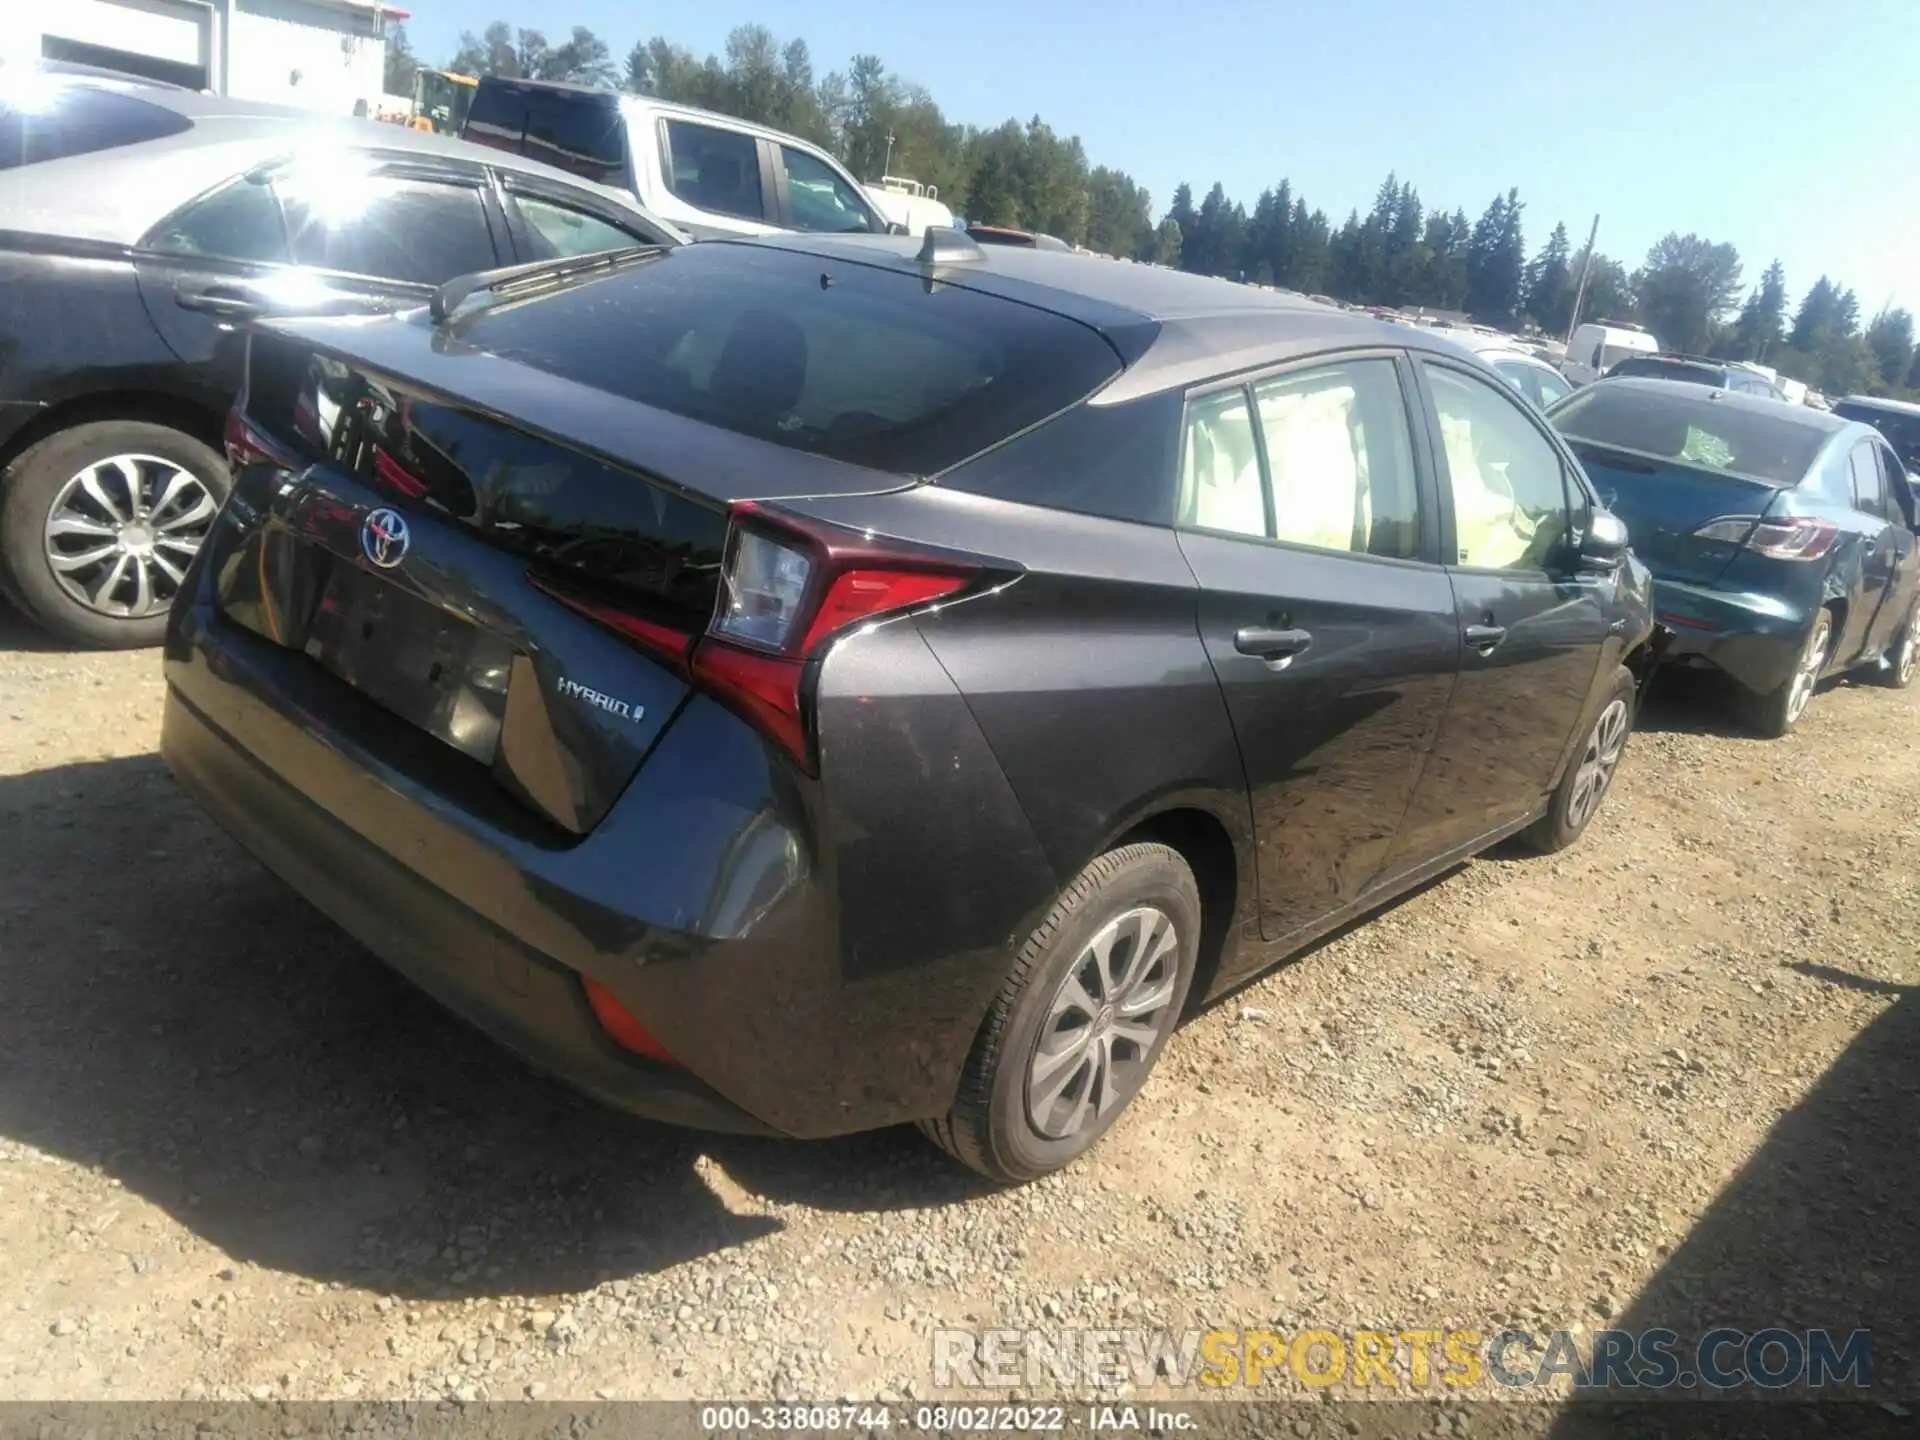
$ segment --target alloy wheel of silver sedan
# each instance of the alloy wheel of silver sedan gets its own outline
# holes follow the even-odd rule
[[[163,612],[171,603],[216,514],[219,504],[206,482],[173,461],[146,454],[119,454],[85,466],[60,489],[46,517],[45,557],[55,579],[65,592],[92,611],[115,618],[138,619]]]
[[[1610,784],[1623,750],[1629,727],[1628,702],[1616,696],[1600,714],[1585,744],[1567,801],[1567,826],[1576,831],[1591,817]]]
[[[1037,1133],[1053,1140],[1069,1139],[1103,1120],[1139,1086],[1158,1041],[1176,1022],[1179,940],[1172,919],[1156,907],[1140,907],[1121,914],[1097,931],[1065,976],[1051,1003],[1030,1063],[1027,1084],[1028,1116]]]

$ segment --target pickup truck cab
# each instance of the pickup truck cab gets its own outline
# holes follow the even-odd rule
[[[483,76],[461,133],[466,140],[534,158],[602,184],[630,191],[654,212],[697,239],[764,235],[787,231],[826,233],[889,233],[896,229],[857,182],[826,152],[796,136],[698,108],[586,86]]]

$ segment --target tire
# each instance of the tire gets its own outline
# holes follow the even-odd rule
[[[1583,719],[1580,745],[1555,791],[1545,814],[1519,836],[1523,844],[1539,854],[1555,853],[1572,845],[1590,824],[1610,788],[1636,718],[1636,681],[1626,666],[1617,666],[1611,685]]]
[[[1802,642],[1793,673],[1778,687],[1764,695],[1747,697],[1745,710],[1748,723],[1755,732],[1765,738],[1783,738],[1797,725],[1810,705],[1815,687],[1831,656],[1833,633],[1833,614],[1824,608],[1819,612]]]
[[[1875,678],[1881,685],[1898,690],[1909,689],[1920,666],[1920,601],[1916,601],[1888,646],[1885,662],[1875,673]]]
[[[1022,1184],[1062,1169],[1090,1149],[1144,1084],[1182,1013],[1195,971],[1202,912],[1196,878],[1178,851],[1144,842],[1109,851],[1089,864],[1069,885],[1020,952],[973,1045],[951,1110],[943,1119],[921,1122],[923,1132],[962,1164],[1000,1184]],[[1134,1006],[1152,1001],[1137,1039],[1124,1035],[1131,994]],[[1097,1008],[1068,997],[1075,980]],[[1043,1073],[1044,1047],[1061,1058]],[[1143,954],[1146,968],[1133,972],[1127,963]],[[1104,939],[1105,964],[1093,947]],[[1106,1083],[1098,1080],[1104,1057]],[[1049,1104],[1044,1091],[1057,1087]]]
[[[168,606],[193,553],[183,542],[201,539],[232,484],[224,459],[206,445],[181,431],[143,421],[102,421],[78,425],[45,438],[16,457],[0,483],[0,583],[30,619],[63,641],[95,648],[133,648],[158,644],[164,636]],[[52,552],[83,563],[56,570]],[[57,537],[48,531],[56,511],[65,530]],[[100,600],[91,604],[85,594],[96,589]]]

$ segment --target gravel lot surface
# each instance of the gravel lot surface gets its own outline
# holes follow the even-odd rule
[[[50,647],[0,610],[0,1397],[266,1400],[693,1397],[926,1398],[933,1326],[1589,1329],[1604,1325],[1872,1328],[1879,1393],[1920,1396],[1913,1341],[1920,1302],[1920,1000],[1920,695],[1831,685],[1795,738],[1768,743],[1739,736],[1697,687],[1663,681],[1593,833],[1560,858],[1479,860],[1211,1009],[1175,1040],[1148,1091],[1094,1156],[1068,1174],[1014,1193],[985,1192],[905,1130],[808,1145],[675,1133],[607,1112],[534,1074],[413,992],[246,857],[178,793],[155,753],[164,693],[156,653],[74,654]],[[1437,1433],[1467,1432],[1470,1416],[1428,1409]]]

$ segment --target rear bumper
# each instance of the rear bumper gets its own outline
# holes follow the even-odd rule
[[[246,849],[344,929],[432,997],[515,1052],[612,1106],[652,1119],[705,1129],[762,1134],[774,1131],[683,1070],[626,1054],[604,1037],[587,1003],[579,975],[539,955],[388,856],[269,771],[176,690],[168,696],[162,742],[164,757],[181,785]]]
[[[1753,592],[1722,591],[1657,577],[1653,585],[1657,622],[1672,632],[1673,638],[1663,654],[1664,662],[1707,666],[1719,670],[1756,694],[1770,693],[1790,677],[1814,615],[1808,607],[1777,596]]]
[[[736,715],[697,691],[682,704],[608,814],[584,837],[563,833],[508,796],[480,763],[395,717],[300,654],[218,617],[205,562],[168,623],[163,756],[188,790],[256,856],[377,954],[479,1027],[595,1095],[631,1112],[692,1126],[820,1138],[944,1114],[992,996],[1059,885],[963,699],[911,624],[888,625],[834,648],[818,681],[823,774],[809,778]],[[656,1065],[612,1044],[585,1003],[584,977],[609,989],[682,1066]]]

